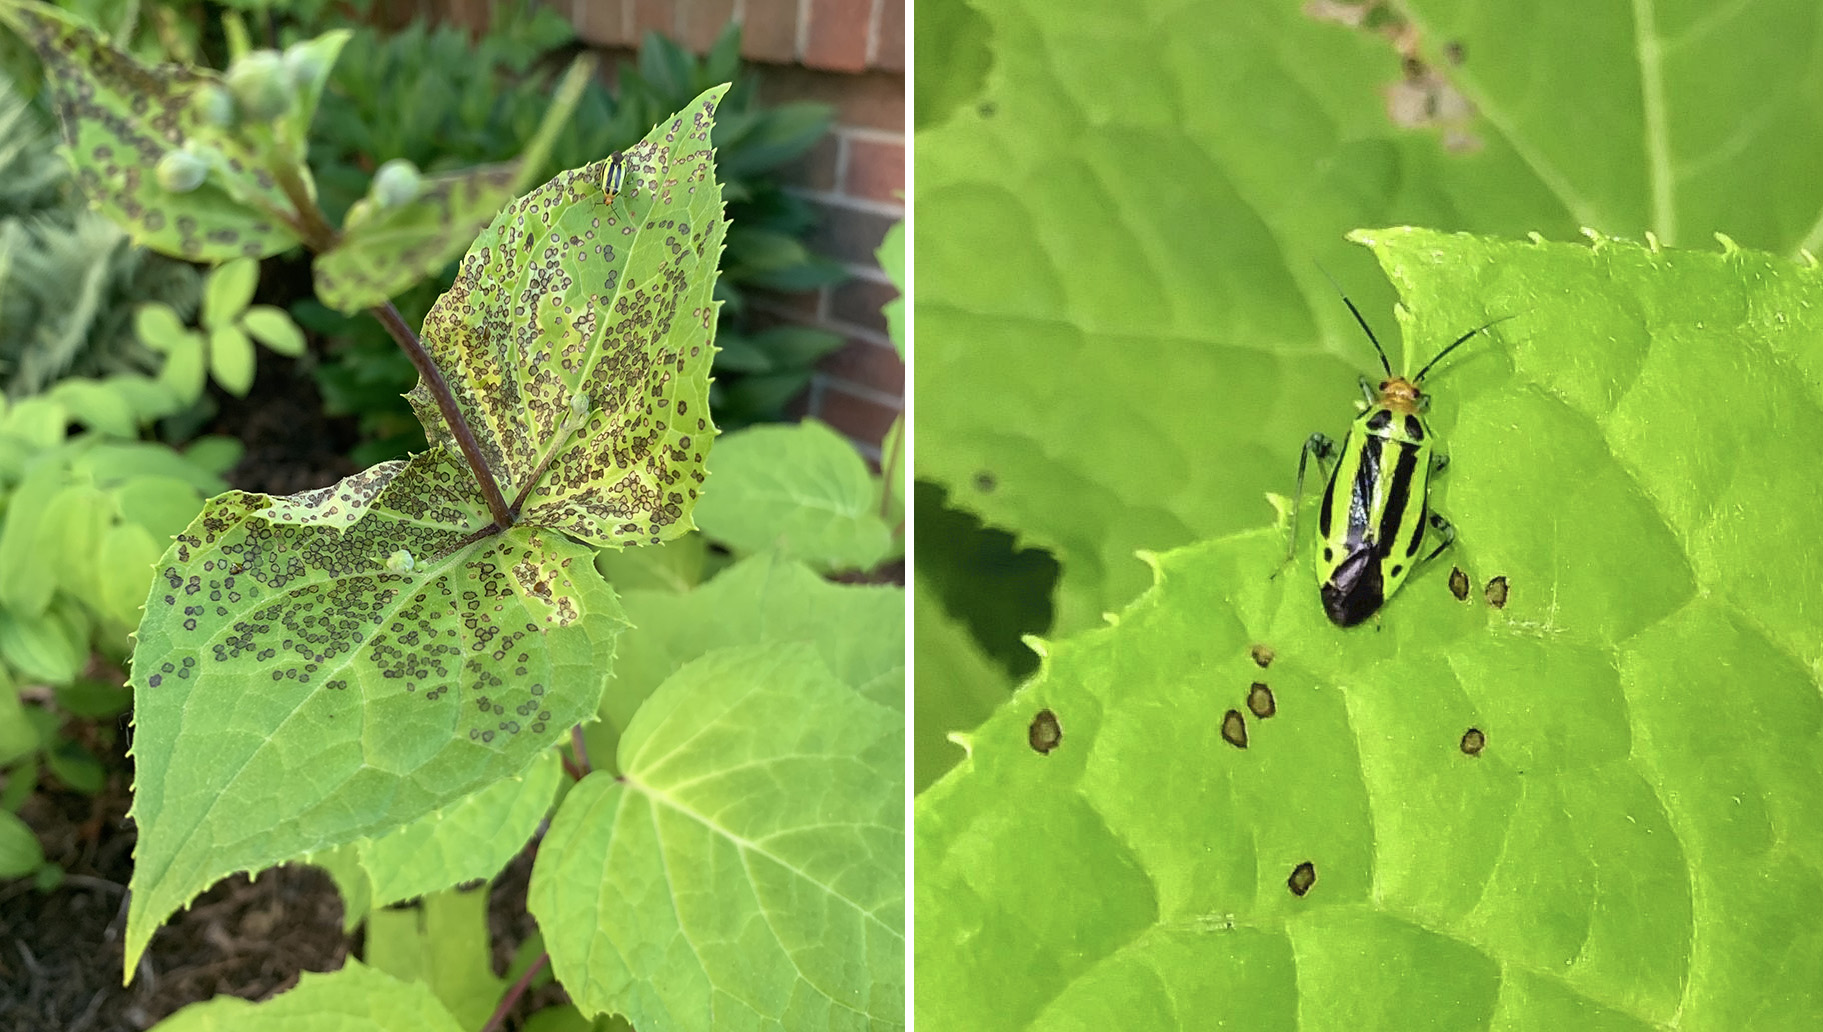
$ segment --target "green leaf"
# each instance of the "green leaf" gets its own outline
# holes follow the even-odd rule
[[[888,321],[889,336],[901,359],[905,358],[905,295],[906,286],[905,269],[906,247],[904,221],[893,224],[888,231],[880,247],[876,252],[876,257],[889,279],[900,292],[900,296],[886,303],[883,309]]]
[[[597,771],[569,792],[538,852],[527,903],[543,931],[556,975],[581,1011],[625,1014],[636,1028],[900,1028],[904,1021],[903,951],[902,717],[842,685],[810,645],[798,643],[717,650],[685,666],[648,700],[620,743],[621,778]]]
[[[175,413],[183,406],[171,389],[150,377],[137,374],[121,374],[108,377],[100,383],[117,399],[116,404],[124,404],[131,414],[135,426]],[[121,436],[133,436],[129,433]]]
[[[62,405],[71,419],[103,433],[119,437],[132,438],[137,436],[139,421],[121,393],[97,381],[78,378],[59,381],[48,393],[49,397]]]
[[[182,339],[190,332],[171,306],[162,302],[150,302],[140,306],[135,313],[135,329],[139,339],[154,351],[162,354],[172,352]]]
[[[92,599],[98,595],[98,570],[97,555],[103,536],[112,521],[113,511],[106,494],[90,484],[69,484],[50,497],[42,512],[32,547],[48,562],[53,573],[53,584],[78,599]]]
[[[485,1025],[504,991],[506,982],[492,973],[487,912],[489,893],[485,887],[471,892],[445,891],[426,896],[420,907],[372,912],[368,920],[365,962],[403,982],[417,982],[429,987],[463,1029],[478,1029]]]
[[[73,715],[87,719],[110,719],[127,711],[131,705],[131,689],[117,682],[104,681],[89,677],[80,677],[68,684],[54,686],[54,692],[59,707]]]
[[[370,197],[364,218],[352,218],[334,247],[320,253],[312,263],[318,300],[345,314],[380,304],[435,272],[468,249],[479,231],[507,205],[544,165],[551,143],[580,98],[593,62],[578,61],[555,91],[539,130],[520,157],[513,161],[425,177],[416,196],[404,204],[375,206]],[[544,247],[545,240],[526,247]]]
[[[914,771],[913,790],[921,792],[964,757],[963,749],[949,736],[971,731],[1009,697],[1013,685],[1006,672],[984,653],[967,628],[950,616],[922,577],[914,590],[917,676],[912,726]]]
[[[409,203],[376,210],[349,225],[331,249],[320,252],[312,262],[317,299],[331,308],[347,314],[378,305],[423,279],[463,252],[479,229],[516,195],[519,164],[508,162],[424,177],[422,190]]]
[[[339,971],[323,974],[304,970],[294,988],[255,1004],[227,994],[185,1007],[158,1025],[159,1032],[259,1032],[266,1029],[309,1029],[313,1032],[465,1032],[464,1026],[452,1017],[428,986],[417,982],[403,982],[350,958]]]
[[[127,931],[128,971],[159,921],[219,878],[391,831],[521,770],[598,707],[623,618],[612,593],[590,570],[572,581],[565,567],[590,564],[590,553],[548,531],[520,527],[487,537],[474,534],[490,524],[469,472],[435,449],[408,462],[388,462],[322,490],[280,499],[234,491],[214,499],[165,555],[149,596],[134,658],[136,791],[132,810],[140,829]],[[410,574],[392,572],[383,559],[402,547],[418,558]]]
[[[159,376],[160,382],[168,387],[186,404],[193,403],[201,397],[207,378],[207,359],[204,337],[193,331],[188,331],[174,341]]]
[[[36,396],[23,399],[11,405],[0,420],[0,432],[41,448],[51,447],[63,441],[70,417],[62,402],[46,396]]]
[[[950,117],[918,134],[917,219],[917,474],[945,485],[954,503],[1058,556],[1057,633],[1092,627],[1143,589],[1147,574],[1131,555],[1255,525],[1272,515],[1261,496],[1284,486],[1314,414],[1334,410],[1373,359],[1317,263],[1333,270],[1366,311],[1384,307],[1387,292],[1341,237],[1358,225],[1409,222],[1517,234],[1572,235],[1579,224],[1636,233],[1644,189],[1636,150],[1577,128],[1577,146],[1626,207],[1590,212],[1553,170],[1532,164],[1532,141],[1502,137],[1497,119],[1472,119],[1479,150],[1457,154],[1441,135],[1392,125],[1384,92],[1398,83],[1399,58],[1383,36],[1312,17],[1305,5],[1199,0],[1154,23],[1123,25],[1104,4],[1057,13],[1027,0],[981,0],[971,40],[986,40],[993,70],[980,89],[940,100]],[[1506,17],[1468,23],[1462,6],[1447,35],[1415,34],[1436,69],[1447,41],[1463,41],[1469,63],[1437,74],[1467,89],[1486,58],[1514,73],[1503,110],[1577,111],[1577,104],[1541,101],[1562,81],[1614,83],[1587,70],[1635,67],[1631,52],[1552,47],[1543,73],[1513,41],[1555,24],[1546,18],[1527,32]],[[958,15],[932,20],[946,46],[968,22]],[[1801,206],[1823,209],[1823,192],[1811,188]]]
[[[237,326],[225,325],[211,331],[209,343],[209,356],[211,373],[216,382],[230,393],[238,397],[244,396],[251,387],[256,369],[256,355],[251,341]]]
[[[95,795],[101,792],[106,782],[106,772],[99,760],[91,751],[80,743],[69,739],[61,739],[53,742],[44,754],[48,769],[69,788],[88,795]]]
[[[57,579],[56,557],[37,546],[44,516],[50,503],[68,483],[68,466],[48,455],[32,466],[8,500],[0,530],[0,606],[18,616],[33,617],[43,613],[55,590]]]
[[[137,626],[153,575],[153,568],[163,553],[162,541],[172,535],[156,535],[139,522],[125,522],[109,528],[101,540],[98,555],[99,580],[97,602],[105,615],[129,627]]]
[[[250,258],[241,258],[224,263],[211,272],[205,282],[201,313],[202,326],[209,331],[218,331],[237,322],[252,300],[259,281],[259,262]]]
[[[196,438],[183,448],[183,457],[198,468],[217,475],[224,474],[238,464],[245,451],[244,445],[237,438],[217,435]]]
[[[603,549],[596,557],[596,569],[621,593],[636,589],[667,591],[676,594],[685,594],[707,579],[716,568],[705,537],[701,534],[692,534],[659,545],[620,549]]]
[[[40,746],[40,737],[36,726],[26,712],[18,695],[18,687],[4,664],[0,664],[0,768],[10,768],[21,759],[30,756]],[[28,777],[15,770],[9,774],[9,780],[15,791]],[[0,804],[0,811],[6,807]]]
[[[371,881],[359,858],[356,844],[347,844],[331,850],[306,854],[302,861],[326,871],[335,884],[344,906],[342,925],[344,933],[352,933],[366,918],[372,908]]]
[[[717,444],[711,471],[715,478],[696,512],[704,533],[746,554],[773,548],[822,569],[870,569],[894,553],[894,538],[880,514],[880,486],[850,442],[820,422],[808,419],[796,426],[760,425],[729,434]]]
[[[458,405],[509,499],[531,484],[522,509],[526,522],[558,529],[590,544],[659,542],[687,533],[714,429],[707,407],[708,377],[718,305],[711,298],[725,221],[708,141],[716,102],[725,88],[717,86],[627,150],[627,186],[612,207],[604,207],[600,186],[605,161],[562,173],[505,209],[474,242],[450,291],[440,298],[424,322],[423,343],[447,378]],[[408,395],[431,441],[458,447],[422,380]],[[526,291],[538,290],[539,303],[527,309]],[[587,400],[586,416],[576,416],[578,398]]]
[[[226,485],[220,478],[167,446],[154,442],[124,442],[108,441],[86,448],[70,464],[72,475],[91,478],[97,486],[108,488],[118,486],[141,477],[167,477],[187,482],[204,494],[212,494],[225,489]]]
[[[564,776],[560,758],[555,750],[546,750],[522,775],[501,780],[401,829],[358,844],[360,860],[372,883],[371,906],[384,906],[474,880],[493,878],[524,848],[548,812]]]
[[[149,532],[149,538],[163,543],[184,530],[202,509],[204,498],[192,481],[161,474],[152,474],[128,479],[113,490],[114,504],[123,519],[139,525]],[[135,607],[145,599],[144,585],[134,602]],[[162,545],[155,551],[162,555]]]
[[[903,708],[905,603],[903,590],[890,586],[829,584],[803,565],[766,553],[741,561],[685,595],[668,590],[627,590],[623,597],[630,622],[640,630],[622,643],[616,662],[615,690],[604,699],[600,723],[587,727],[588,749],[598,764],[616,753],[618,737],[653,691],[683,665],[712,649],[797,641],[815,644],[825,665],[855,692],[885,706]]]
[[[1593,247],[1498,240],[1406,229],[1363,232],[1408,306],[1406,340],[1441,343],[1497,314],[1521,313],[1430,376],[1430,424],[1453,458],[1432,497],[1460,531],[1455,550],[1415,574],[1372,627],[1337,630],[1321,614],[1307,541],[1282,577],[1283,528],[1217,539],[1156,557],[1155,587],[1108,627],[1051,645],[1041,674],[971,736],[968,759],[920,798],[917,810],[918,1024],[949,1029],[1150,1027],[1192,1010],[1207,1024],[1261,1029],[1570,1028],[1804,1029],[1823,1007],[1823,930],[1801,916],[1823,900],[1823,877],[1806,858],[1823,854],[1823,647],[1813,630],[1823,607],[1823,542],[1807,532],[1823,434],[1823,277],[1816,268],[1725,245],[1721,253],[1659,251],[1603,239]],[[1046,754],[1032,748],[1033,723],[1048,709],[1062,736]],[[1253,683],[1267,684],[1276,701],[1269,719],[1252,714]],[[1481,587],[1498,575],[1510,585],[1504,608],[1490,606]],[[1690,432],[1693,399],[1727,417]],[[1452,565],[1477,588],[1460,602],[1447,586]],[[1246,749],[1223,732],[1229,708],[1245,725]],[[1289,883],[1304,862],[1316,877],[1300,898]],[[1411,345],[1420,362],[1440,344]]]
[[[31,828],[15,814],[5,810],[0,810],[0,880],[22,877],[35,871],[44,861],[42,846]]]
[[[301,356],[306,349],[306,342],[303,332],[284,309],[269,305],[255,305],[248,309],[242,317],[241,328],[274,352],[291,357]]]
[[[344,46],[355,33],[349,29],[337,29],[325,33],[313,39],[292,44],[285,51],[284,58],[295,99],[285,118],[288,123],[286,130],[292,140],[305,141],[326,84]]]
[[[44,4],[17,2],[0,9],[0,17],[30,43],[45,66],[46,86],[57,110],[80,186],[102,213],[128,231],[137,243],[193,262],[272,255],[295,245],[299,239],[277,215],[292,210],[289,201],[248,146],[234,135],[205,121],[206,100],[223,86],[218,72],[173,63],[149,67],[103,41],[77,18]],[[174,193],[162,187],[153,169],[168,155],[179,153],[190,140],[202,147],[208,178],[192,190]]]

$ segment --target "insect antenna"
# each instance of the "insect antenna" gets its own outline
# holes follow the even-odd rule
[[[1332,275],[1319,262],[1318,267],[1336,290],[1370,340],[1374,347],[1388,378],[1392,377],[1389,361],[1380,343],[1365,318]]]
[[[1472,337],[1500,323],[1516,317],[1513,313],[1495,319],[1471,330],[1459,337],[1430,360],[1412,379],[1413,384],[1422,382],[1423,378],[1429,370],[1445,357]]]

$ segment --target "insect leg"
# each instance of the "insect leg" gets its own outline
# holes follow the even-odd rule
[[[1317,459],[1321,471],[1327,476],[1327,471],[1322,465],[1334,455],[1336,447],[1332,439],[1321,433],[1313,433],[1306,441],[1300,453],[1293,507],[1291,515],[1286,559],[1274,576],[1293,561],[1296,549],[1298,516],[1302,506],[1302,497],[1308,462],[1313,456]]]
[[[1438,513],[1431,512],[1428,519],[1430,527],[1442,537],[1441,543],[1425,557],[1426,564],[1452,545],[1455,537],[1453,525]]]
[[[1363,396],[1363,407],[1370,406],[1378,400],[1379,394],[1377,387],[1369,378],[1363,375],[1358,378],[1358,384]]]

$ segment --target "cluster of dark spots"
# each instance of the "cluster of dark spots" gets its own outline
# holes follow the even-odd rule
[[[1229,709],[1224,713],[1221,724],[1220,733],[1224,740],[1237,748],[1244,749],[1248,748],[1248,735],[1244,717],[1237,709]]]
[[[1028,743],[1031,749],[1045,756],[1061,743],[1062,735],[1060,724],[1054,712],[1047,708],[1039,711],[1030,722],[1028,729]]]

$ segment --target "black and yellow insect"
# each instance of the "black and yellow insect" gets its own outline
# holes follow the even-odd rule
[[[1387,377],[1375,388],[1365,376],[1360,381],[1366,408],[1350,427],[1328,479],[1320,510],[1316,569],[1325,613],[1339,626],[1353,626],[1373,615],[1419,565],[1438,555],[1453,542],[1454,530],[1444,518],[1428,509],[1429,479],[1448,465],[1423,415],[1429,400],[1419,387],[1427,373],[1441,360],[1472,337],[1503,320],[1496,319],[1460,336],[1410,377],[1393,375],[1382,347],[1356,306],[1344,296],[1343,300],[1372,343]],[[1287,561],[1295,554],[1297,518],[1308,460],[1313,456],[1322,464],[1337,454],[1333,440],[1318,432],[1309,438],[1300,455]],[[1420,559],[1426,528],[1436,531],[1442,542]]]
[[[623,188],[627,170],[627,163],[624,153],[618,151],[611,154],[604,172],[602,186],[606,203],[611,206]]]

